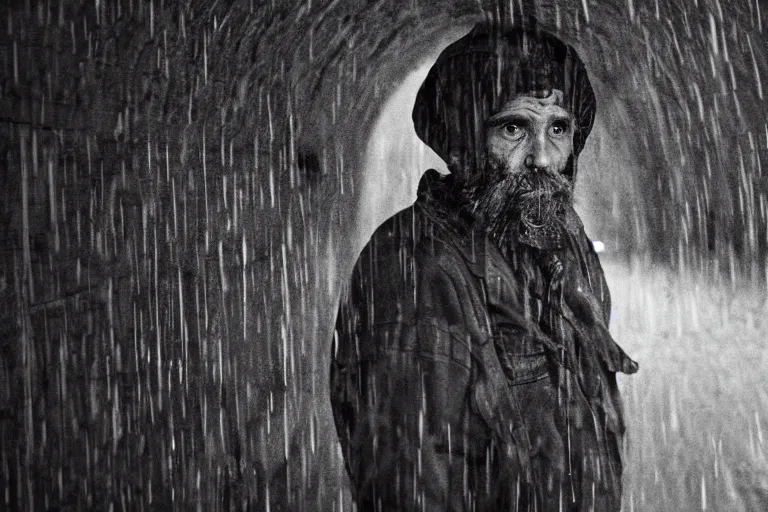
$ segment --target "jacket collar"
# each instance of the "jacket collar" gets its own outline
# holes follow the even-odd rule
[[[430,236],[446,241],[459,250],[471,271],[478,277],[484,277],[489,240],[487,235],[461,196],[459,187],[452,175],[442,175],[433,169],[428,169],[420,180],[417,193],[417,200],[414,206],[423,213],[427,220],[430,230]]]

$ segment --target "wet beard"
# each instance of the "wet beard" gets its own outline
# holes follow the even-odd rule
[[[471,174],[465,185],[464,193],[472,211],[484,226],[493,240],[505,253],[510,243],[521,243],[535,248],[548,250],[560,248],[564,244],[563,221],[566,211],[572,204],[572,182],[560,172],[527,170],[510,172],[503,163],[489,160],[483,172]]]

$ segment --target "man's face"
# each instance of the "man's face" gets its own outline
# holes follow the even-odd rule
[[[543,93],[538,97],[527,95],[519,96],[502,107],[500,111],[491,117],[486,124],[486,139],[488,158],[496,162],[502,163],[510,173],[523,173],[536,170],[560,173],[564,170],[573,150],[572,116],[562,105],[563,92],[558,89]]]
[[[489,228],[498,235],[514,222],[521,221],[531,229],[550,224],[562,214],[564,205],[571,203],[572,183],[565,173],[573,153],[573,117],[562,105],[563,92],[558,90],[520,95],[506,104],[486,122],[485,132],[486,150],[484,167],[467,176],[468,193],[476,212],[485,218]]]

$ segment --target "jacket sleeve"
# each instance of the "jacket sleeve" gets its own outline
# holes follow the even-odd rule
[[[354,349],[355,354],[339,355],[336,361],[347,361],[346,367],[337,366],[331,380],[337,384],[333,391],[337,425],[356,500],[362,510],[464,510],[466,493],[475,466],[485,457],[485,425],[475,421],[469,413],[469,390],[472,377],[471,344],[477,342],[465,324],[465,307],[470,307],[462,297],[462,288],[470,283],[456,283],[456,272],[447,272],[445,266],[454,263],[433,257],[409,272],[396,265],[384,265],[372,273],[352,306],[359,316],[353,344],[339,336],[339,345]]]

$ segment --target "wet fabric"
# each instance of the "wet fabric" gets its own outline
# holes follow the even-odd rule
[[[619,510],[621,498],[621,446],[625,427],[614,372],[637,370],[607,332],[610,299],[600,263],[581,227],[569,236],[575,245],[558,250],[555,273],[534,247],[519,245],[502,252],[490,241],[461,203],[449,180],[430,170],[420,182],[418,202],[381,225],[361,254],[338,315],[331,372],[331,399],[340,442],[359,510]]]

